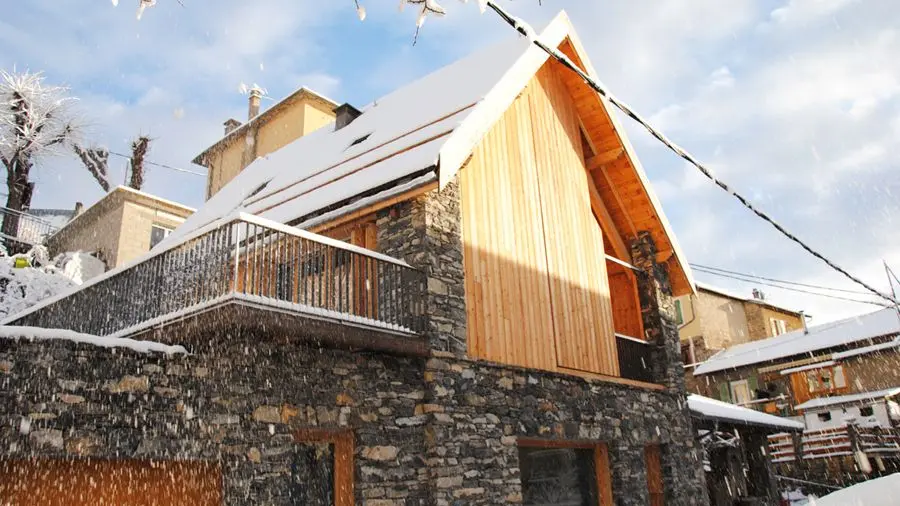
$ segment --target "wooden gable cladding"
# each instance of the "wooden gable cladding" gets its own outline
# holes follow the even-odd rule
[[[479,358],[554,371],[581,371],[618,377],[619,371],[602,232],[592,212],[589,187],[591,183],[585,170],[576,109],[554,69],[545,65],[474,151],[472,158],[460,173],[469,354]]]
[[[594,153],[585,161],[601,200],[606,203],[609,215],[627,244],[635,239],[638,231],[649,231],[660,252],[657,260],[668,264],[671,277],[673,295],[683,295],[693,291],[688,276],[674,255],[673,243],[668,236],[659,216],[635,167],[636,162],[631,159],[599,95],[576,74],[554,60],[548,64],[554,67],[579,112],[579,116]],[[583,68],[583,64],[569,41],[565,41],[560,47],[561,51]]]

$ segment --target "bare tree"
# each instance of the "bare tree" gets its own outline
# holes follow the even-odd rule
[[[144,164],[144,160],[149,149],[151,138],[145,135],[140,135],[133,141],[131,146],[132,150],[132,156],[130,161],[131,169],[129,184],[130,187],[137,190],[141,190],[144,182],[144,177],[145,171]]]
[[[102,147],[97,147],[83,148],[76,144],[73,144],[73,149],[78,156],[82,161],[87,169],[94,177],[103,189],[108,192],[110,189],[110,184],[108,178],[108,160],[109,154],[108,150]]]
[[[75,124],[75,117],[70,108],[71,103],[74,99],[68,96],[68,88],[45,85],[43,75],[39,73],[10,73],[0,69],[0,160],[7,172],[7,186],[8,192],[6,207],[17,212],[26,211],[30,207],[33,183],[29,181],[30,170],[37,159],[64,150],[72,144],[78,130]],[[5,215],[1,230],[6,237],[15,237],[18,226],[18,217],[15,212]]]

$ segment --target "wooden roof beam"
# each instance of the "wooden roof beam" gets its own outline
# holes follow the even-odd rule
[[[616,255],[620,260],[631,261],[630,250],[626,246],[623,239],[597,190],[592,178],[588,177],[588,185],[592,210],[602,229],[612,245]]]
[[[602,167],[619,159],[624,156],[625,151],[623,147],[618,147],[593,155],[586,160],[586,166],[588,170],[592,172]]]

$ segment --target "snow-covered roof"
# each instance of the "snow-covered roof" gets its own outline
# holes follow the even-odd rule
[[[777,304],[775,304],[770,301],[757,299],[753,297],[742,295],[736,292],[725,289],[702,282],[697,281],[696,284],[697,288],[701,290],[718,294],[730,298],[746,302],[767,306],[788,313],[799,314],[799,311],[793,310]]]
[[[780,430],[803,430],[804,426],[802,423],[713,399],[695,394],[689,394],[687,400],[688,406],[694,416],[727,422],[776,428]]]
[[[442,188],[451,180],[469,157],[477,144],[509,107],[549,57],[525,37],[516,37],[476,52],[412,83],[398,89],[362,108],[362,115],[336,131],[333,122],[252,163],[214,195],[203,207],[160,244],[173,244],[192,231],[236,211],[244,212],[277,222],[294,225],[313,214],[346,206],[351,199],[370,197],[372,192],[384,194],[385,188],[436,173]],[[646,191],[662,231],[666,235],[688,285],[693,289],[690,269],[643,171],[615,115],[610,112],[610,118],[634,166],[634,174]],[[569,40],[589,74],[596,75],[566,14],[562,12],[538,35],[546,45],[556,47]],[[600,98],[603,107],[609,108],[607,100]]]
[[[806,410],[842,404],[854,403],[869,400],[878,400],[888,397],[892,397],[900,393],[900,387],[895,387],[889,389],[837,396],[815,398],[800,404],[794,407],[795,410]]]
[[[900,325],[896,311],[892,308],[886,308],[874,312],[808,328],[808,334],[801,330],[793,331],[771,338],[742,344],[723,350],[699,365],[694,371],[695,376],[753,364],[771,361],[817,351],[829,349],[900,332]]]

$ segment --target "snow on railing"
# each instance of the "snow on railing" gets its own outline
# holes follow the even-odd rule
[[[797,454],[799,449],[801,459],[806,460],[852,455],[857,451],[861,451],[865,453],[885,453],[900,454],[900,434],[894,429],[875,427],[852,427],[847,426],[835,428],[804,432],[796,441],[793,435],[786,433],[773,434],[768,436],[770,454],[774,463],[780,463],[791,462],[797,459]]]
[[[146,327],[149,322],[164,322],[175,316],[184,317],[185,310],[224,300],[240,302],[242,294],[279,308],[296,306],[299,313],[309,313],[309,307],[344,316],[346,320],[381,328],[418,333],[423,331],[425,276],[400,260],[325,237],[245,214],[237,214],[197,231],[165,249],[153,251],[128,266],[108,273],[74,291],[44,302],[25,312],[7,319],[4,323],[47,328],[64,328],[97,335],[121,335],[130,329]]]

